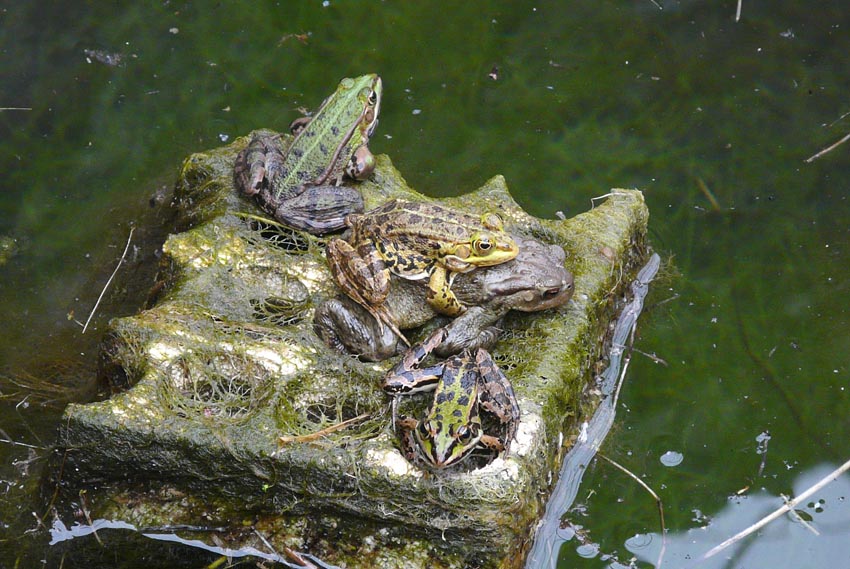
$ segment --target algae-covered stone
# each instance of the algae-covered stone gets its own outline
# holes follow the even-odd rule
[[[519,566],[562,451],[558,443],[580,413],[579,398],[606,327],[610,303],[643,257],[648,213],[640,191],[614,190],[600,206],[567,220],[541,220],[528,215],[513,201],[501,176],[494,177],[475,193],[436,201],[472,212],[499,211],[508,230],[565,248],[568,268],[574,275],[576,294],[567,306],[543,313],[511,315],[504,324],[505,333],[492,354],[515,387],[523,415],[511,453],[479,469],[425,473],[402,458],[390,425],[389,402],[378,386],[390,363],[365,363],[337,354],[323,345],[310,326],[315,305],[336,293],[322,254],[326,240],[269,223],[251,202],[238,196],[232,185],[232,161],[247,141],[245,137],[226,147],[190,156],[185,162],[175,192],[179,232],[168,237],[154,306],[138,315],[114,320],[104,343],[101,372],[116,389],[130,388],[103,402],[68,406],[61,435],[73,470],[85,478],[146,480],[157,489],[131,497],[126,486],[92,505],[94,516],[117,518],[146,525],[197,524],[200,510],[211,519],[256,525],[275,547],[303,548],[309,534],[312,553],[348,567],[434,567],[437,553],[443,566]],[[409,188],[386,156],[379,156],[373,180],[360,184],[367,210],[394,197],[430,200]],[[235,533],[233,545],[260,545],[254,532]],[[425,394],[408,403],[422,410],[428,402]],[[356,418],[346,429],[333,430],[333,425]],[[165,487],[181,495],[173,501]],[[284,445],[278,437],[297,437]]]

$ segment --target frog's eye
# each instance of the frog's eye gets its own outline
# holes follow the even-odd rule
[[[419,433],[422,438],[425,439],[432,437],[432,428],[430,420],[424,420],[419,423],[418,428]]]
[[[368,98],[368,103],[371,107],[376,105],[378,100],[378,96],[377,91],[373,90],[371,90],[371,91]]]
[[[555,297],[560,294],[562,289],[553,287],[554,288],[549,288],[545,290],[542,294],[543,299],[550,299]]]
[[[493,249],[493,245],[489,237],[485,235],[474,237],[472,244],[475,251],[478,256],[487,255]]]
[[[496,231],[501,231],[503,228],[503,222],[502,217],[495,213],[487,213],[482,216],[481,220],[483,225],[487,228]]]
[[[461,444],[465,446],[471,443],[474,439],[476,435],[477,430],[474,425],[469,426],[465,425],[461,425],[457,430],[455,434],[456,438]]]

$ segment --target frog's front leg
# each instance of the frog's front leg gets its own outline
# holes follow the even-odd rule
[[[447,334],[443,342],[433,352],[440,357],[447,357],[459,353],[465,349],[473,351],[478,348],[490,349],[495,345],[501,333],[500,329],[495,325],[501,317],[501,312],[495,314],[492,308],[478,305],[471,305],[459,316],[445,326]]]
[[[388,393],[396,395],[415,393],[435,389],[438,381],[444,370],[445,362],[421,369],[417,367],[430,355],[433,350],[443,342],[446,336],[445,328],[438,328],[424,341],[414,345],[406,352],[402,358],[387,374],[382,383],[382,388]]]
[[[364,144],[355,149],[349,162],[345,167],[344,172],[350,179],[362,181],[368,179],[374,171],[376,164],[376,159],[367,146]]]
[[[504,443],[504,450],[508,450],[516,434],[520,419],[520,410],[515,393],[510,382],[492,359],[491,355],[485,350],[480,348],[475,352],[476,364],[480,373],[481,387],[479,391],[479,405],[497,417],[502,425],[508,425]]]
[[[456,273],[448,271],[442,265],[436,264],[431,269],[426,300],[431,307],[439,313],[449,316],[456,316],[463,313],[466,309],[457,298],[451,288]]]

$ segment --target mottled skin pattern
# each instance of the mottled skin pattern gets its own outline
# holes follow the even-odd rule
[[[573,276],[564,268],[565,254],[561,247],[514,235],[520,254],[508,262],[457,275],[451,288],[467,310],[446,325],[447,337],[433,352],[443,357],[458,353],[464,349],[491,348],[499,337],[499,321],[510,309],[528,312],[555,308],[568,302],[573,292]],[[367,310],[347,297],[329,299],[317,308],[314,318],[314,330],[328,345],[340,351],[355,354],[364,360],[379,361],[395,355],[404,349],[395,333],[381,326]],[[426,301],[424,282],[393,278],[388,296],[382,306],[389,316],[402,330],[421,326],[438,315]]]
[[[394,395],[434,390],[434,398],[428,414],[420,422],[410,418],[402,418],[398,421],[403,442],[411,438],[414,445],[413,453],[405,448],[406,454],[417,456],[432,468],[444,468],[460,462],[482,445],[499,452],[509,450],[510,443],[515,437],[520,417],[520,410],[511,385],[485,349],[466,350],[438,364],[425,368],[418,367],[434,346],[439,345],[445,338],[445,330],[439,329],[424,342],[413,347],[399,363],[385,376],[382,389]],[[479,412],[482,409],[495,416],[506,431],[505,440],[483,433]]]
[[[512,237],[503,231],[500,217],[492,213],[477,217],[432,203],[393,200],[363,215],[351,215],[345,220],[352,230],[348,241],[333,238],[327,246],[327,258],[333,277],[344,292],[403,338],[390,316],[382,306],[389,293],[390,273],[409,280],[428,279],[427,302],[438,312],[452,316],[462,313],[465,309],[450,288],[455,274],[468,272],[478,267],[497,265],[513,259],[519,250]]]
[[[256,132],[249,144],[237,157],[234,169],[234,180],[238,189],[246,195],[255,196],[260,205],[282,223],[316,234],[326,233],[344,228],[345,215],[363,210],[362,198],[357,190],[340,185],[344,174],[353,179],[364,179],[373,173],[374,159],[366,145],[377,124],[382,88],[380,77],[375,74],[343,79],[334,93],[327,98],[311,119],[297,119],[289,126],[296,136],[288,148],[284,148],[280,135],[267,131]]]

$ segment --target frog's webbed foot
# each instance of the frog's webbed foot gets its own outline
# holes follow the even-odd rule
[[[491,449],[498,453],[507,449],[507,445],[502,443],[498,438],[490,435],[483,434],[480,439],[480,443]]]
[[[394,429],[398,434],[402,453],[407,460],[411,463],[415,461],[417,456],[416,445],[413,433],[418,425],[418,421],[412,418],[404,416],[400,416],[396,421],[395,414],[393,420]]]
[[[289,130],[292,135],[296,136],[312,121],[312,117],[308,116],[303,116],[295,119],[291,122],[289,126]]]
[[[319,235],[339,231],[346,227],[345,219],[348,214],[362,212],[364,208],[363,200],[359,191],[353,188],[345,186],[306,186],[301,193],[279,203],[274,209],[273,214],[276,219],[288,225],[315,235]],[[276,203],[272,194],[272,188],[262,190],[266,203]]]
[[[481,375],[481,388],[479,392],[479,404],[490,413],[497,417],[502,425],[508,425],[504,445],[506,451],[516,435],[520,419],[520,410],[515,393],[510,382],[504,374],[495,363],[489,353],[483,349],[478,349],[475,356],[477,365]]]

